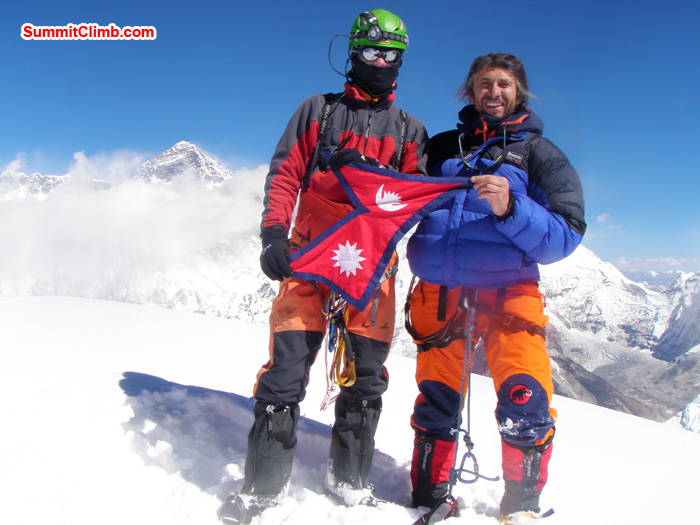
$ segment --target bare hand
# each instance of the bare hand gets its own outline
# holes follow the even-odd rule
[[[504,177],[493,175],[480,175],[478,176],[472,176],[471,180],[474,185],[474,189],[478,190],[478,198],[487,200],[492,209],[493,213],[497,216],[502,216],[507,213],[510,196],[508,179]]]

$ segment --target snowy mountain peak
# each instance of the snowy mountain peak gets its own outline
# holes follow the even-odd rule
[[[621,342],[627,346],[648,349],[655,345],[665,326],[665,322],[668,317],[668,300],[662,293],[643,284],[631,281],[611,264],[603,261],[584,246],[579,246],[571,256],[561,262],[540,267],[542,278],[541,286],[550,314],[559,316],[569,328],[600,335],[609,341]]]
[[[5,199],[33,197],[41,199],[49,195],[54,188],[67,180],[69,175],[58,176],[56,175],[42,175],[38,173],[34,173],[30,175],[8,168],[0,174],[0,198]]]
[[[231,178],[232,174],[217,161],[201,152],[196,146],[186,141],[180,141],[168,150],[138,167],[132,176],[139,178],[151,183],[157,183],[161,182],[170,183],[175,178],[190,173],[198,180],[212,187],[218,186],[226,180]]]

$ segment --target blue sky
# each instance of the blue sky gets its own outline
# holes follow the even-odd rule
[[[347,35],[355,17],[363,10],[382,7],[399,14],[407,25],[410,43],[398,81],[397,104],[422,120],[431,135],[454,127],[461,104],[454,95],[474,57],[493,51],[507,51],[523,59],[536,100],[530,105],[545,121],[545,134],[567,154],[583,179],[589,228],[583,243],[602,258],[624,268],[635,267],[700,271],[700,171],[694,161],[700,136],[699,96],[700,4],[696,1],[502,1],[497,3],[460,0],[429,3],[415,0],[371,3],[323,1],[147,1],[63,2],[26,0],[1,8],[0,39],[3,79],[0,85],[0,168],[21,157],[24,172],[66,174],[78,151],[91,158],[129,151],[149,159],[183,139],[194,143],[233,169],[267,164],[289,117],[306,95],[340,90],[343,79],[328,66],[328,45],[335,34]],[[25,23],[54,26],[85,23],[154,26],[158,33],[154,41],[24,41],[20,35],[21,25]],[[347,41],[338,37],[330,54],[337,70],[344,67]]]

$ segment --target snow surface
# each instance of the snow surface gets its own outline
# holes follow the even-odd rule
[[[66,297],[0,297],[2,365],[0,369],[0,394],[3,398],[0,469],[2,473],[0,521],[14,525],[45,523],[57,524],[203,525],[217,523],[216,512],[224,496],[241,485],[247,433],[252,420],[250,395],[255,374],[267,355],[267,326],[148,306]],[[695,475],[700,459],[700,436],[673,427],[557,396],[553,405],[560,411],[550,478],[541,503],[557,511],[546,524],[656,524],[700,522]],[[345,508],[334,504],[321,493],[333,412],[318,410],[325,390],[323,355],[316,362],[308,395],[304,403],[290,496],[255,520],[258,525],[326,523],[337,524],[411,524],[420,512],[401,506],[410,502],[409,465],[413,437],[408,422],[415,395],[413,360],[392,353],[387,364],[392,378],[377,436],[377,453],[371,477],[379,496],[392,502],[379,508]],[[493,414],[495,396],[489,378],[474,377],[471,427],[482,474],[500,475],[500,445]],[[493,524],[503,482],[482,481],[453,490],[463,508],[461,516],[446,523]]]

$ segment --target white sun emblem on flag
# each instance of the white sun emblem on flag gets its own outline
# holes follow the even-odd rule
[[[351,274],[356,275],[357,269],[362,269],[361,262],[366,259],[360,255],[363,250],[361,249],[357,249],[357,243],[350,245],[349,240],[347,240],[345,246],[338,244],[338,250],[332,250],[336,255],[331,259],[336,261],[335,267],[340,267],[340,273],[346,273],[347,277]]]

